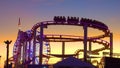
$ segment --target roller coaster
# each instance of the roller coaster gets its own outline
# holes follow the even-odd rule
[[[62,58],[63,59],[66,57],[73,56],[79,58],[79,53],[81,52],[85,53],[83,55],[83,60],[86,61],[88,60],[86,59],[91,57],[87,54],[99,54],[99,52],[104,50],[109,49],[110,51],[110,55],[112,58],[113,50],[113,35],[110,31],[108,27],[108,26],[103,23],[99,21],[86,18],[83,18],[79,19],[79,17],[67,17],[67,18],[64,16],[55,16],[53,20],[51,21],[46,21],[40,22],[34,25],[31,30],[23,31],[20,29],[19,28],[17,39],[14,45],[13,52],[13,62],[15,66],[15,68],[17,68],[20,66],[18,65],[38,64],[42,65],[43,64],[48,64],[48,62],[51,57],[51,56],[58,57]],[[59,25],[74,26],[78,26],[83,27],[84,32],[84,36],[67,35],[59,34],[44,34],[44,29],[47,29],[48,25],[49,26],[51,25],[55,25],[53,26]],[[75,54],[71,54],[67,55],[65,53],[65,42],[83,42],[84,47],[83,49],[79,49],[75,51]],[[62,42],[62,54],[51,54],[51,47],[50,42]],[[98,36],[88,37],[88,28],[98,29],[98,30],[103,32],[104,34]],[[104,46],[102,47],[97,49],[91,50],[92,44],[91,45],[92,41],[94,43],[102,44]],[[110,41],[101,40],[106,37],[109,37],[110,39]],[[89,42],[89,50],[87,50],[87,42]]]

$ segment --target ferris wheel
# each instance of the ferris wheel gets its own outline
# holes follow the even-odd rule
[[[35,39],[37,40],[33,40],[32,34],[33,35],[32,33],[34,33],[30,30],[29,30],[25,32],[21,31],[18,32],[18,36],[13,48],[13,54],[14,62],[18,64],[34,64],[32,63],[37,64],[39,64],[39,56],[42,56],[40,55],[39,54],[39,49],[40,47],[39,40]],[[43,58],[42,61],[44,62],[41,64],[47,64],[49,59],[50,49],[50,43],[46,41],[44,41],[43,44],[43,56],[42,54]],[[37,30],[36,35],[36,37],[39,36],[39,32]]]

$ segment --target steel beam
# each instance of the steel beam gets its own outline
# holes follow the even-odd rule
[[[112,57],[113,53],[113,33],[110,33],[110,57]]]
[[[64,59],[65,51],[65,42],[62,42],[62,56],[63,54],[62,61]]]
[[[41,22],[40,29],[40,42],[39,55],[39,65],[42,65],[42,58],[43,56],[42,57],[43,51],[43,34],[44,30],[43,32],[44,26],[43,22],[42,24]]]
[[[84,42],[83,40],[84,46],[84,61],[87,61],[87,25],[86,23],[83,27],[84,31]]]

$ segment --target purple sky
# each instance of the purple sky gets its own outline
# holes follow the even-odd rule
[[[21,19],[22,29],[25,30],[31,29],[34,24],[38,22],[48,20],[52,20],[54,16],[69,16],[84,17],[92,19],[95,19],[103,22],[108,25],[110,30],[114,33],[115,39],[114,43],[118,44],[114,46],[117,46],[117,48],[120,44],[116,42],[120,41],[120,7],[120,0],[0,0],[0,45],[3,45],[3,41],[9,39],[13,40],[12,44],[14,44],[15,39],[16,40],[18,29],[18,25],[17,27],[19,16]],[[3,48],[5,48],[4,46]]]

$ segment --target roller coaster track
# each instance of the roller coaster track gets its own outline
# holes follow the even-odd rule
[[[78,41],[76,42],[80,41],[84,41],[84,38],[81,36],[67,35],[56,35],[50,34],[52,35],[48,34],[50,35],[47,34],[43,36],[45,36],[45,41],[54,42],[74,42]],[[88,41],[94,42],[92,43],[97,43],[102,45],[105,46],[91,51],[91,53],[97,53],[103,50],[108,49],[109,49],[109,44],[110,46],[109,42],[108,42],[104,40],[98,39],[91,39],[89,36]],[[85,50],[81,49],[83,50],[78,50],[74,53],[77,54],[80,52],[82,52]],[[88,50],[88,52],[89,52],[89,51]]]
[[[109,44],[110,46],[109,42],[102,40],[101,39],[101,38],[108,37],[110,33],[110,31],[106,25],[104,23],[94,20],[84,18],[80,18],[82,19],[78,22],[76,23],[69,23],[66,21],[62,22],[52,21],[48,21],[40,22],[34,25],[32,29],[31,29],[34,33],[34,30],[41,26],[41,24],[42,22],[47,29],[48,24],[49,25],[70,25],[74,26],[72,25],[77,26],[83,26],[87,24],[87,26],[92,28],[100,30],[104,32],[104,34],[102,35],[92,37],[88,37],[87,40],[89,41],[93,41],[91,42],[96,43],[104,45],[104,47],[98,49],[92,50],[92,53],[98,53],[100,51],[107,49],[109,49]],[[64,42],[62,41],[67,42],[71,42],[80,41],[84,41],[84,37],[80,36],[65,35],[56,35],[50,34],[52,35],[48,34],[46,35],[44,35],[44,37],[45,41],[56,42]],[[78,50],[77,49],[76,54],[82,51],[83,53],[83,50]],[[39,37],[39,35],[37,39],[41,39]]]
[[[30,31],[29,38],[26,32],[24,32],[20,31],[18,34],[18,35],[17,39],[15,43],[13,53],[14,51],[13,56],[15,61],[17,62],[19,59],[17,61],[16,58],[17,58],[16,55],[19,56],[20,56],[19,52],[15,52],[19,50],[21,51],[21,44],[23,44],[18,42],[24,42],[25,39],[28,41],[33,39],[34,38],[34,34],[35,30],[36,30],[42,26],[41,24],[45,25],[44,26],[44,28],[46,28],[51,25],[65,25],[76,26],[80,26],[85,27],[83,26],[87,25],[87,27],[95,29],[97,29],[103,32],[105,34],[98,35],[100,36],[87,37],[87,41],[90,41],[94,43],[102,44],[103,46],[103,47],[90,51],[93,53],[98,53],[100,51],[107,49],[109,49],[110,43],[106,41],[102,40],[101,39],[105,37],[109,37],[110,33],[110,31],[107,26],[103,23],[98,21],[85,18],[82,18],[79,20],[75,18],[76,19],[70,18],[72,19],[68,18],[68,20],[62,19],[62,17],[60,21],[59,17],[55,17],[54,20],[55,21],[46,21],[40,22],[34,25]],[[52,42],[79,42],[84,41],[84,37],[82,36],[67,35],[55,34],[42,34],[44,35],[43,38],[44,38],[43,41]],[[74,53],[77,54],[80,52],[83,52],[83,50],[79,49],[81,50],[78,50]],[[40,38],[41,40],[40,35],[37,35],[37,39],[39,42]],[[22,35],[23,34],[25,35]],[[25,37],[22,37],[23,36]],[[18,50],[15,50],[16,49]]]
[[[91,37],[91,39],[96,39],[103,38],[109,36],[110,31],[106,25],[104,24],[103,26],[103,23],[99,22],[95,23],[97,22],[93,20],[94,21],[91,20],[88,24],[86,20],[86,23],[85,20],[84,22],[82,18],[79,23],[66,23],[68,22],[62,23],[57,23],[54,21],[46,21],[40,22],[34,25],[31,30],[33,34],[34,32],[34,30],[41,26],[41,23],[43,23],[46,29],[48,25],[65,25],[78,26],[84,26],[84,24],[87,24],[88,26],[89,27],[103,31],[105,33],[103,35],[95,36],[96,37]],[[101,25],[102,25],[102,26],[101,27]]]

